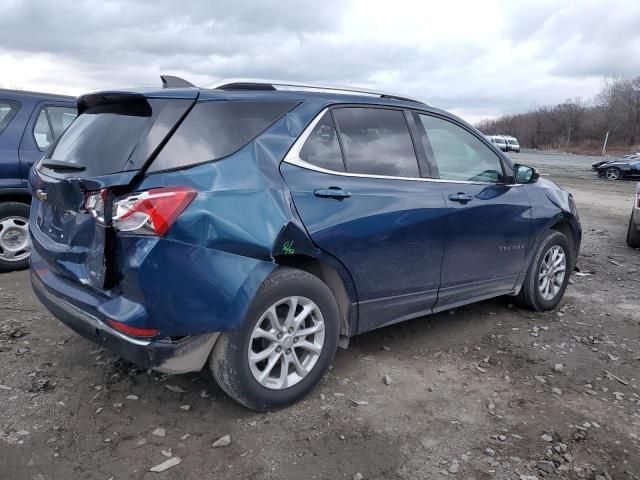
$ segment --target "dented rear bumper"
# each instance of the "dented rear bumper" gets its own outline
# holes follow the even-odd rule
[[[41,275],[44,271],[32,268],[31,273],[31,281],[34,292],[38,298],[54,316],[78,334],[141,367],[168,373],[183,373],[202,369],[219,334],[215,332],[185,337],[177,341],[169,339],[151,340],[131,337],[111,328],[95,311],[91,308],[81,308],[65,298],[63,293],[46,284]]]

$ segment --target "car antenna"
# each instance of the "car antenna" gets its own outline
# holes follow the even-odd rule
[[[181,78],[176,76],[166,75],[161,75],[160,77],[162,81],[162,88],[195,88],[195,85]]]

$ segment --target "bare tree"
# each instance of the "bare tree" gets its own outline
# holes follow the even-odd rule
[[[498,119],[481,121],[477,126],[484,134],[504,134],[516,136],[523,147],[543,149],[556,148],[568,148],[581,145],[592,146],[600,145],[606,132],[610,131],[610,145],[617,145],[620,149],[640,143],[640,77],[630,79],[620,78],[604,78],[600,92],[589,105],[579,98],[567,99],[562,103],[552,107],[547,106],[535,107],[530,111],[520,114],[503,116]]]

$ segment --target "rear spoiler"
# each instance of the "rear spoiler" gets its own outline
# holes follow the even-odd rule
[[[190,99],[197,98],[198,94],[197,87],[191,83],[179,77],[168,75],[161,75],[162,85],[162,89],[177,89],[171,92],[162,92],[152,89],[145,94],[133,91],[108,91],[91,93],[80,96],[76,101],[79,115],[89,108],[105,105],[109,105],[109,111],[115,111],[120,107],[123,109],[118,113],[144,116],[151,114],[151,109],[147,101],[147,95],[151,94],[151,96],[172,97]]]
[[[104,106],[106,110],[114,112],[117,111],[124,114],[147,116],[151,116],[151,108],[146,98],[143,94],[131,92],[100,92],[83,95],[77,98],[77,107],[79,115],[83,113],[88,109],[97,107]]]

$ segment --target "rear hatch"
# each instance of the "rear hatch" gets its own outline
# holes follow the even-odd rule
[[[35,253],[57,274],[99,290],[108,289],[112,283],[110,266],[115,237],[111,227],[111,201],[116,195],[127,194],[197,99],[198,89],[183,89],[147,93],[131,92],[105,92],[87,95],[78,99],[78,117],[32,170],[30,176],[33,199],[30,224]]]

